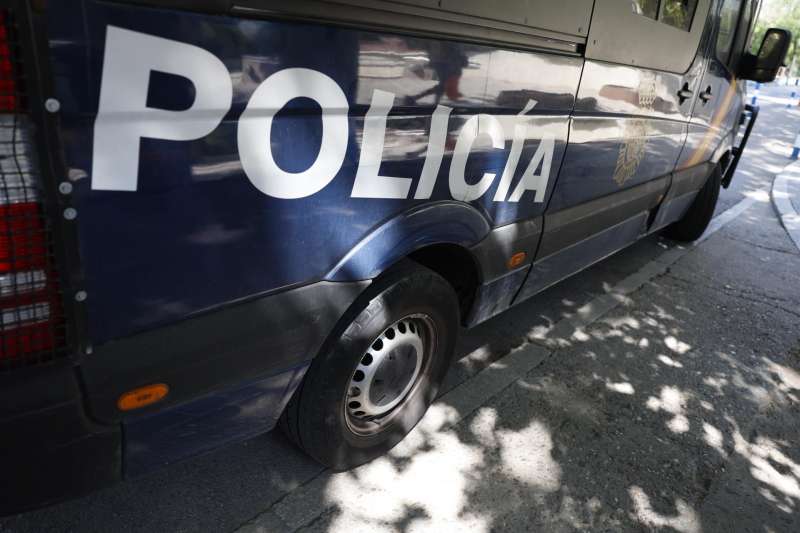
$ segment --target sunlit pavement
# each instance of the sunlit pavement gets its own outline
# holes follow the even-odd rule
[[[788,174],[786,181],[786,194],[791,204],[791,208],[797,213],[800,213],[800,161],[797,161],[791,165],[791,170]]]
[[[796,247],[800,250],[800,161],[795,161],[774,178],[771,193],[772,201],[779,220]]]
[[[792,180],[789,185],[789,196],[793,205],[795,211],[800,213],[800,180]]]
[[[785,166],[800,125],[800,109],[785,106],[790,87],[762,87],[762,114],[733,186],[722,193],[715,232],[696,246],[684,247],[652,237],[464,335],[442,397],[412,435],[386,458],[345,474],[328,473],[296,451],[276,432],[49,509],[0,521],[0,531],[410,531],[571,530],[800,531],[800,255],[778,220],[769,198],[773,176]]]

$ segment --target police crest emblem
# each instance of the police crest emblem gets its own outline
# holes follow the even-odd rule
[[[647,120],[639,119],[634,119],[625,123],[623,131],[623,142],[620,148],[614,173],[613,179],[620,187],[633,176],[644,158],[649,131],[649,124]],[[655,75],[645,71],[641,76],[637,90],[638,106],[641,110],[653,110],[656,99],[656,82]]]

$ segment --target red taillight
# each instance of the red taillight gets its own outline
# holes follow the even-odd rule
[[[54,260],[50,225],[43,209],[39,170],[35,157],[31,119],[26,112],[23,80],[19,54],[19,37],[10,9],[0,9],[0,371],[23,365],[35,364],[54,359],[65,352],[65,325],[58,274]]]
[[[14,361],[33,355],[46,355],[55,348],[63,338],[61,309],[57,279],[49,250],[46,228],[40,206],[35,203],[0,205],[0,363]]]
[[[11,360],[39,352],[52,350],[56,344],[57,336],[50,322],[49,310],[40,315],[37,323],[34,317],[31,324],[27,321],[22,321],[14,327],[3,333],[0,345],[0,360]],[[26,312],[25,308],[18,308],[9,313],[20,314]]]
[[[46,236],[39,205],[34,203],[21,203],[23,204],[0,205],[0,274],[45,268],[46,259]]]
[[[58,280],[48,240],[48,233],[40,205],[36,203],[0,204],[0,370],[8,363],[36,362],[52,358],[64,341],[63,317]],[[0,173],[0,182],[5,178]]]
[[[17,110],[17,96],[14,67],[12,60],[10,41],[7,26],[7,14],[5,10],[0,10],[0,112],[12,112]]]

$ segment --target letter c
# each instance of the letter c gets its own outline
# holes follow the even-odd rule
[[[479,199],[491,186],[497,174],[489,172],[485,172],[480,180],[474,184],[468,184],[465,177],[467,160],[474,143],[480,135],[488,135],[493,148],[497,149],[505,147],[505,138],[503,128],[500,122],[496,117],[486,114],[473,115],[464,125],[457,140],[451,163],[449,178],[449,183],[451,195],[455,200],[470,202]]]
[[[345,159],[348,141],[348,114],[349,106],[345,95],[337,83],[325,74],[305,68],[290,68],[279,71],[264,80],[254,92],[238,123],[237,140],[241,163],[246,174],[255,187],[265,194],[282,199],[295,199],[309,196],[319,191],[331,182],[339,171]],[[322,108],[322,137],[317,158],[309,168],[299,173],[288,172],[279,167],[273,158],[271,132],[274,117],[289,101],[301,96],[315,100]]]

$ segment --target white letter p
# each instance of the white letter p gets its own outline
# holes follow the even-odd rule
[[[92,171],[92,189],[100,190],[136,191],[138,178],[140,139],[147,138],[180,141],[194,140],[208,135],[217,127],[230,107],[232,99],[232,82],[227,68],[216,56],[199,47],[108,25],[98,112],[95,122]],[[190,108],[180,111],[174,111],[147,107],[148,88],[151,74],[154,70],[187,78],[194,84],[196,98]]]

